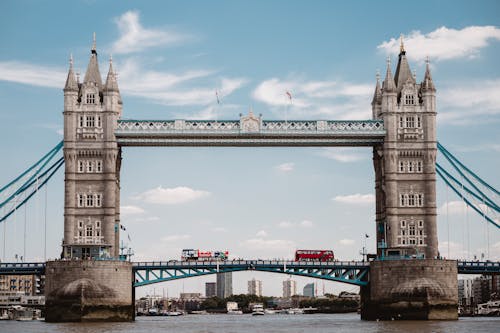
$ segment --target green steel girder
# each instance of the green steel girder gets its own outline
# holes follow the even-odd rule
[[[310,263],[304,263],[301,265],[297,263],[276,263],[269,263],[258,261],[246,261],[239,263],[230,263],[226,262],[214,263],[205,263],[201,262],[187,263],[178,262],[174,264],[168,263],[135,263],[134,268],[135,278],[134,287],[137,287],[162,282],[186,278],[226,272],[233,272],[251,270],[308,277],[340,282],[360,286],[365,286],[368,282],[368,277],[369,265],[362,263],[341,263],[333,262],[329,264],[319,263],[315,265]]]

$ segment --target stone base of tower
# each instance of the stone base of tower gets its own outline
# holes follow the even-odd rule
[[[369,320],[458,320],[458,306],[457,265],[456,261],[428,259],[423,260],[415,259],[397,260],[374,261],[370,263],[370,285],[361,289],[361,319]]]
[[[49,261],[46,265],[46,281],[45,290],[46,302],[45,321],[50,322],[83,322],[106,321],[133,321],[135,317],[132,264],[130,262],[118,261],[70,260],[63,260],[59,261]]]

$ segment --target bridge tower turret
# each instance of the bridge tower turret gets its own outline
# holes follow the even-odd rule
[[[82,84],[74,77],[72,58],[70,62],[70,67],[64,91],[64,145],[65,167],[65,203],[63,257],[73,258],[119,257],[119,233],[120,229],[119,208],[119,177],[121,153],[116,141],[114,130],[122,111],[122,102],[111,60],[109,70],[104,86],[100,74],[94,34],[94,40],[88,66]]]
[[[410,69],[402,40],[394,79],[388,59],[386,76],[381,89],[377,80],[372,106],[374,119],[383,119],[387,133],[383,145],[374,148],[375,187],[376,197],[377,249],[378,256],[416,256],[428,258],[434,258],[438,256],[436,217],[435,163],[436,159],[436,115],[435,90],[428,63],[423,82],[419,84]]]

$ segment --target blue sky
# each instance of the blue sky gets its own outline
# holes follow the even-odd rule
[[[251,108],[265,119],[370,119],[376,70],[385,73],[387,55],[396,64],[400,33],[405,34],[405,44],[411,68],[417,71],[417,82],[423,79],[426,55],[430,57],[432,73],[437,89],[439,141],[497,189],[500,184],[500,65],[500,4],[496,1],[421,1],[417,3],[358,1],[184,1],[115,2],[81,1],[1,1],[0,52],[0,153],[3,159],[0,185],[8,182],[62,139],[63,88],[70,53],[74,58],[75,68],[84,75],[92,41],[92,32],[96,32],[101,74],[106,74],[111,53],[124,103],[123,119],[236,119]],[[368,250],[374,252],[374,179],[370,148],[241,148],[124,148],[122,170],[122,218],[138,260],[179,258],[181,248],[227,249],[236,257],[291,258],[296,248],[332,248],[340,260],[358,259],[364,235],[369,234]],[[438,181],[438,206],[449,202],[448,215],[440,214],[438,225],[441,254],[451,257],[465,257],[489,252],[491,259],[500,259],[500,234],[469,213],[470,242],[464,206]],[[59,256],[63,222],[63,175],[61,171],[48,187],[48,257]],[[45,204],[43,195],[27,207],[27,259],[38,260],[43,243],[40,213]],[[246,281],[254,276],[264,280],[264,293],[279,295],[284,276],[240,273],[234,277],[235,292],[246,292]],[[24,211],[7,221],[7,259],[23,252],[22,224]],[[169,288],[171,295],[183,289],[203,292],[203,283],[215,279],[211,277],[168,283],[153,288]],[[352,287],[325,283],[327,293]],[[293,94],[293,105],[285,111],[287,90]],[[215,90],[220,92],[222,104],[216,103]],[[300,288],[307,283],[307,279],[298,279]],[[152,292],[151,286],[140,292]]]

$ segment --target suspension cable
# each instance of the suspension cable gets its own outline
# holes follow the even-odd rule
[[[449,157],[450,158],[452,159],[478,181],[483,185],[495,193],[495,194],[500,196],[500,191],[497,190],[492,186],[487,183],[478,176],[472,171],[463,164],[443,146],[438,142],[437,141],[437,146],[438,148],[449,161]]]
[[[438,163],[436,161],[436,169],[438,169],[442,172],[449,178],[458,185],[460,185],[462,189],[466,191],[468,193],[473,196],[478,200],[483,201],[484,204],[498,212],[500,212],[500,207],[494,202],[486,197],[486,199],[488,199],[488,203],[484,201],[485,197],[482,197],[477,194],[466,186],[461,182],[454,177],[448,172]]]
[[[481,211],[473,204],[466,198],[460,193],[460,191],[455,188],[441,172],[438,168],[436,168],[436,172],[447,185],[463,200],[477,212],[478,214],[483,215]],[[485,214],[485,219],[489,222],[493,224],[498,228],[500,229],[500,225],[498,224],[493,220],[487,216]]]

